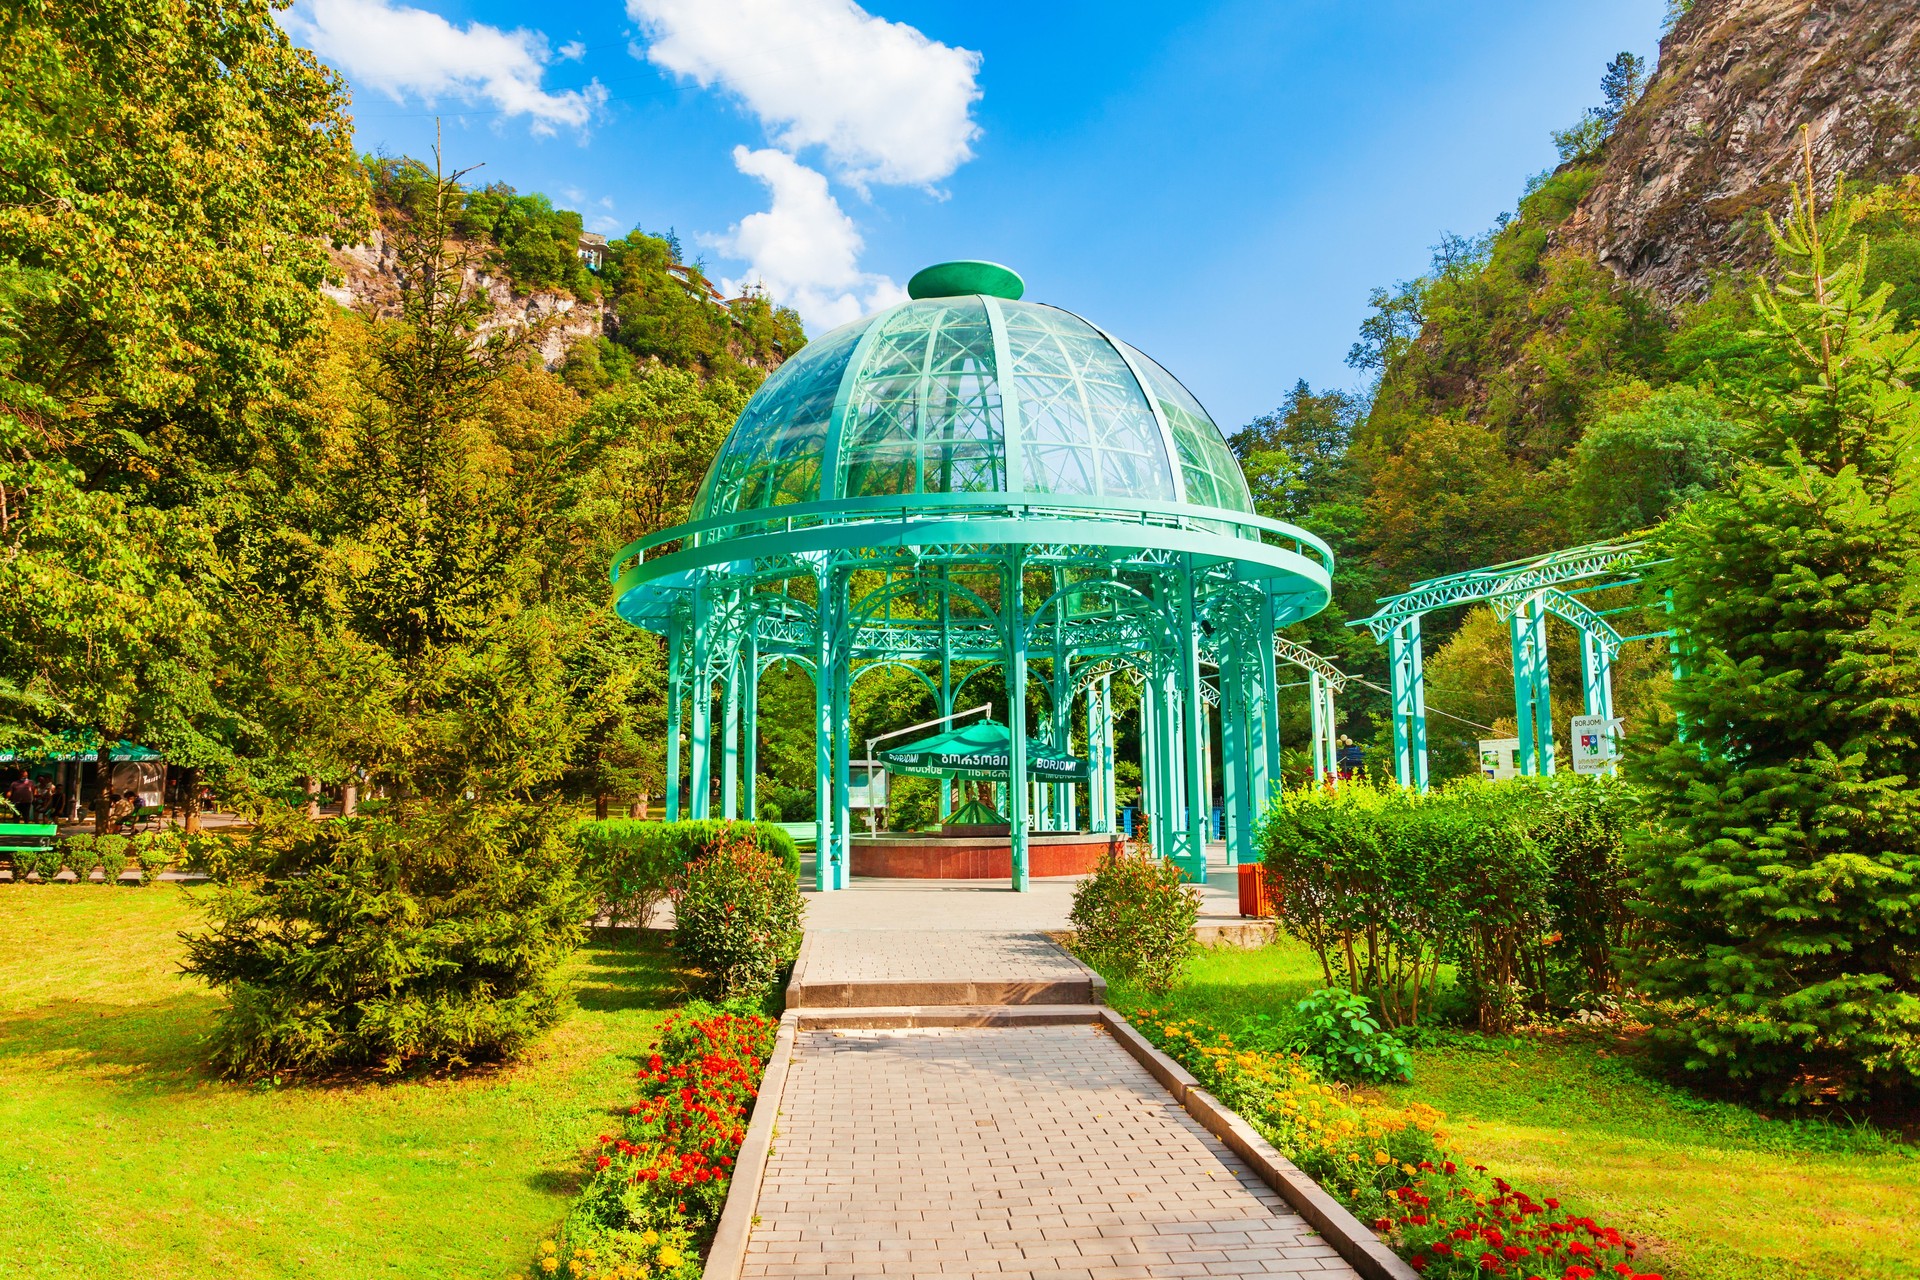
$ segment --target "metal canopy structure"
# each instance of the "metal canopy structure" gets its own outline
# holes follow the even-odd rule
[[[1220,778],[1230,861],[1250,858],[1254,825],[1279,779],[1274,633],[1326,606],[1334,559],[1324,543],[1301,529],[1256,515],[1241,472],[1217,426],[1180,382],[1152,359],[1074,313],[1021,300],[1019,276],[993,264],[943,264],[913,278],[908,301],[823,335],[782,365],[750,400],[705,477],[690,522],[630,544],[611,569],[619,615],[669,640],[668,817],[709,816],[716,781],[723,816],[753,815],[758,680],[772,663],[793,662],[815,684],[817,888],[847,887],[850,692],[866,673],[896,667],[915,672],[943,716],[984,694],[1006,708],[1013,887],[1026,888],[1028,833],[1051,829],[1116,829],[1113,678],[1139,686],[1142,798],[1157,848],[1201,880],[1213,777]],[[1038,749],[1088,760],[1087,783],[1046,781],[1030,766]]]
[[[1546,632],[1547,616],[1557,616],[1575,628],[1581,639],[1583,701],[1587,716],[1613,717],[1612,665],[1624,643],[1668,637],[1666,630],[1623,637],[1607,618],[1640,609],[1638,603],[1597,611],[1577,597],[1637,584],[1650,562],[1640,540],[1588,544],[1412,584],[1404,593],[1380,598],[1377,612],[1347,625],[1367,627],[1376,642],[1389,645],[1390,691],[1396,779],[1403,785],[1427,788],[1428,773],[1421,618],[1427,611],[1483,602],[1509,624],[1513,661],[1519,766],[1524,775],[1550,775],[1556,770]]]

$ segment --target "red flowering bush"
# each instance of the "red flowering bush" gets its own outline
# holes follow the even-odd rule
[[[587,1185],[569,1213],[564,1231],[568,1275],[586,1280],[637,1275],[698,1277],[700,1255],[715,1231],[777,1025],[770,1018],[695,1003],[669,1020],[657,1048],[638,1075],[639,1098],[623,1112],[616,1131],[602,1134],[589,1163]],[[558,1263],[563,1253],[546,1242],[538,1263],[543,1268],[550,1257]]]
[[[1487,1180],[1483,1166],[1465,1174],[1449,1161],[1437,1169],[1423,1163],[1421,1179],[1394,1192],[1394,1215],[1374,1221],[1374,1230],[1428,1280],[1468,1280],[1472,1277],[1511,1276],[1518,1280],[1592,1280],[1605,1274],[1605,1280],[1662,1280],[1657,1274],[1638,1272],[1631,1261],[1637,1245],[1613,1228],[1600,1226],[1591,1218],[1564,1213],[1554,1197],[1538,1201],[1499,1178]]]
[[[778,983],[784,970],[795,960],[801,940],[804,906],[793,875],[779,857],[761,848],[751,826],[727,823],[710,846],[683,868],[672,889],[675,917],[673,945],[681,960],[703,976],[703,993],[715,999],[759,998]]]

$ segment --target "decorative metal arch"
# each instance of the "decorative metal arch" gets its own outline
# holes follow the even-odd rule
[[[1379,599],[1376,613],[1346,625],[1367,627],[1377,643],[1388,644],[1396,776],[1402,784],[1424,788],[1429,784],[1420,617],[1433,609],[1485,602],[1508,626],[1513,655],[1519,766],[1526,775],[1550,775],[1556,770],[1545,620],[1551,613],[1573,626],[1581,638],[1583,701],[1586,714],[1611,720],[1613,712],[1612,665],[1624,643],[1668,637],[1668,630],[1623,638],[1606,617],[1637,608],[1632,605],[1597,611],[1574,596],[1637,584],[1653,564],[1642,541],[1631,539],[1564,548],[1533,557],[1415,583],[1404,592]]]

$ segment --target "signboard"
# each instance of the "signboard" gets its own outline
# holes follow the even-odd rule
[[[849,808],[854,810],[867,809],[884,809],[887,805],[887,773],[884,765],[876,761],[849,761]]]
[[[1617,759],[1615,736],[1623,723],[1621,719],[1596,716],[1575,716],[1571,718],[1572,760],[1573,768],[1576,774],[1595,774],[1611,772]]]
[[[1517,759],[1520,743],[1518,738],[1479,740],[1480,765],[1483,776],[1491,780],[1504,780],[1520,776]]]

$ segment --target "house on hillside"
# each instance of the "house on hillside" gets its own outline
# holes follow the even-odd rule
[[[598,271],[605,265],[608,242],[606,236],[595,233],[583,232],[578,236],[577,249],[578,258],[591,270]]]

